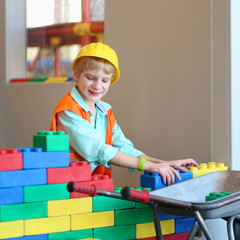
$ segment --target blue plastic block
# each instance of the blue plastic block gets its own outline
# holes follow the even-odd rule
[[[42,235],[38,235],[28,236],[13,238],[3,239],[6,240],[48,240],[48,234],[44,234]]]
[[[168,215],[159,211],[158,210],[159,219],[160,221],[174,219],[178,218],[182,218],[182,216]]]
[[[15,187],[11,188],[0,188],[0,205],[11,204],[23,203],[24,196],[23,191],[23,187]]]
[[[192,229],[196,221],[196,219],[194,218],[177,218],[179,219],[175,219],[175,234],[183,233],[186,232],[190,232]]]
[[[141,187],[147,187],[152,189],[152,191],[155,190],[168,186],[165,184],[163,184],[161,176],[157,173],[154,172],[152,173],[145,172],[142,176],[141,174],[140,182],[141,180]],[[180,175],[181,179],[181,181],[186,181],[184,180],[192,179],[193,178],[192,173],[188,169],[186,173],[185,173],[178,171]],[[180,182],[175,175],[175,183],[176,183]]]
[[[6,171],[0,172],[0,188],[13,187],[27,186],[36,185],[42,185],[47,183],[47,174],[46,169],[31,169],[29,170],[22,170],[10,171]]]
[[[46,152],[42,152],[42,148],[18,148],[19,152],[22,152],[23,156],[23,169],[46,168],[67,167],[68,167],[70,162],[69,157],[69,151]]]

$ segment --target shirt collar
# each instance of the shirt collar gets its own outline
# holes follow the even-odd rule
[[[86,103],[78,91],[75,85],[71,91],[71,95],[76,102],[87,112],[90,112],[90,110]],[[103,115],[106,115],[107,114],[107,110],[103,104],[104,103],[100,100],[96,102],[96,105],[97,107]]]

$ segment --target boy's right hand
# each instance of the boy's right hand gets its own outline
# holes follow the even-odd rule
[[[155,163],[148,161],[146,161],[144,165],[144,170],[148,172],[155,172],[159,173],[162,178],[163,184],[169,185],[174,184],[175,180],[175,175],[180,182],[181,180],[181,178],[178,171],[172,166],[167,162]]]

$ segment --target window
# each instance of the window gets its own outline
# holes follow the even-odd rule
[[[64,82],[72,80],[72,69],[71,65],[73,60],[82,46],[91,42],[104,42],[104,0],[12,0],[6,1],[8,26],[7,27],[7,38],[11,41],[7,42],[9,46],[7,55],[11,56],[8,63],[11,63],[8,70],[11,83],[22,82]],[[14,72],[17,64],[18,70]],[[18,49],[16,52],[12,48]],[[14,60],[14,66],[11,65]]]

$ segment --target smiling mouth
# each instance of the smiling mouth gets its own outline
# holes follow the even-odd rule
[[[94,96],[98,96],[102,93],[100,92],[93,92],[89,90],[90,94]]]

